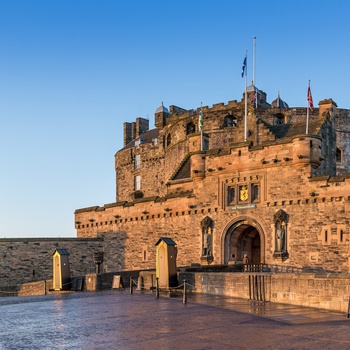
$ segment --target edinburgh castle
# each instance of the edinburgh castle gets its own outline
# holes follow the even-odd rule
[[[170,237],[176,242],[178,249],[178,266],[220,264],[233,264],[242,260],[245,253],[253,265],[258,263],[319,268],[329,271],[348,272],[350,267],[348,214],[350,200],[349,151],[349,110],[340,110],[332,99],[322,100],[310,114],[306,135],[306,108],[291,108],[278,96],[271,104],[267,102],[265,93],[251,85],[248,90],[247,137],[244,141],[245,99],[216,104],[202,109],[203,133],[199,132],[198,124],[200,108],[188,110],[175,106],[167,108],[162,105],[155,111],[155,129],[149,129],[149,121],[140,117],[133,123],[124,123],[124,147],[115,154],[116,184],[116,203],[75,210],[75,220],[78,238],[102,237],[115,243],[105,245],[106,271],[116,267],[122,269],[154,269],[156,243],[160,237]],[[257,94],[258,103],[253,103]]]
[[[337,305],[320,304],[319,299],[317,306],[338,309],[346,308],[344,296],[350,294],[349,288],[350,256],[349,210],[350,202],[350,110],[340,109],[331,98],[322,100],[307,115],[307,107],[290,107],[279,96],[269,104],[266,94],[252,85],[242,99],[188,110],[174,105],[167,108],[162,104],[154,113],[154,129],[149,129],[149,119],[138,118],[133,123],[124,123],[124,147],[115,153],[116,189],[116,201],[105,205],[76,209],[74,217],[77,239],[42,239],[0,240],[0,253],[2,257],[0,276],[1,286],[52,278],[51,254],[59,246],[69,250],[72,276],[84,275],[96,271],[92,256],[96,252],[104,252],[102,272],[153,270],[156,263],[156,244],[162,238],[170,238],[177,244],[177,267],[238,266],[246,255],[251,265],[263,265],[272,271],[294,269],[308,273],[333,273],[346,275],[346,282],[332,281],[342,286],[336,294],[340,298]],[[271,299],[283,301],[283,283],[279,280],[276,294],[271,286]],[[306,283],[316,283],[313,275]],[[15,264],[22,266],[19,275]],[[326,289],[321,285],[314,290]],[[200,131],[199,119],[204,127]]]

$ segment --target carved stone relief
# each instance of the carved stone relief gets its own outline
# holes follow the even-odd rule
[[[284,258],[288,257],[287,246],[287,226],[288,216],[286,212],[285,213],[282,209],[275,213],[274,218],[275,240],[275,246],[274,257],[277,257]]]

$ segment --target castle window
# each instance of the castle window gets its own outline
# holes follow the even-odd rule
[[[274,117],[274,125],[280,125],[285,124],[285,118],[283,114],[276,114]]]
[[[148,254],[147,249],[147,247],[143,247],[142,256],[142,261],[145,262],[147,261],[147,254],[148,256],[147,252]]]
[[[257,184],[252,184],[251,187],[251,202],[255,202],[259,201],[259,185]]]
[[[172,135],[168,134],[166,142],[167,147],[170,146],[171,142],[171,136]]]
[[[135,169],[139,169],[140,167],[141,162],[140,155],[136,155],[134,158],[134,167]]]
[[[234,187],[230,187],[228,188],[227,197],[227,201],[228,205],[230,205],[234,204],[235,200],[235,189]]]
[[[136,191],[141,189],[141,178],[138,174],[138,176],[135,176],[134,179],[134,190]]]
[[[237,118],[234,117],[230,115],[229,115],[224,118],[224,127],[236,127],[237,125]]]
[[[337,147],[336,150],[336,162],[340,164],[342,163],[342,151],[341,149]]]
[[[195,126],[192,122],[188,124],[187,123],[186,129],[186,133],[187,135],[191,134],[195,132]]]
[[[153,145],[157,145],[158,144],[158,140],[159,139],[156,138],[152,139],[152,141]]]

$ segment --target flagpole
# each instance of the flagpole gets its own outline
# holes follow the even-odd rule
[[[244,142],[247,141],[247,63],[245,69],[245,112],[244,129]],[[246,59],[247,61],[247,56],[248,52],[246,49]]]
[[[253,65],[253,82],[254,92],[256,96],[255,101],[255,106],[257,109],[258,105],[258,93],[256,87],[256,36],[254,36],[253,39],[253,48],[254,52],[253,57],[254,62]]]
[[[255,77],[256,61],[256,38],[254,35],[253,40],[253,85],[255,88]]]
[[[203,122],[202,107],[202,101],[201,103],[201,151],[203,151]]]

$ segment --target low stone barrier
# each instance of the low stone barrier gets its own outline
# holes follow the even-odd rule
[[[348,308],[350,292],[350,274],[326,274],[304,273],[273,273],[263,272],[253,274],[257,276],[261,275],[264,279],[264,289],[263,293],[266,301],[276,302],[294,305],[305,306],[344,312],[347,312]],[[249,279],[250,273],[246,272],[242,273],[218,272],[181,272],[179,275],[179,283],[185,279],[195,288],[193,292],[231,296],[248,299],[252,298]]]

